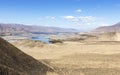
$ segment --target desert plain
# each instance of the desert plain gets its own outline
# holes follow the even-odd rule
[[[120,75],[120,48],[119,33],[103,33],[101,34],[93,34],[95,35],[89,34],[76,34],[76,37],[71,37],[63,39],[58,39],[58,38],[52,41],[60,40],[59,41],[52,43],[49,44],[38,41],[25,39],[20,40],[11,43],[27,54],[33,57],[38,60],[43,61],[43,62],[51,67],[53,67],[59,75]],[[60,41],[62,41],[63,42],[58,42]],[[61,38],[63,36],[62,34]],[[54,37],[55,38],[57,35]]]

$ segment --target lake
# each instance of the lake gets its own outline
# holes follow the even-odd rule
[[[35,40],[36,40],[47,43],[51,43],[49,42],[49,38],[46,36],[36,36],[38,37],[33,37],[30,39]]]

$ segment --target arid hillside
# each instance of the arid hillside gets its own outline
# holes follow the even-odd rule
[[[87,41],[120,41],[120,32],[108,32],[104,33],[94,34],[86,35],[87,37],[82,40]]]
[[[119,23],[109,26],[105,26],[99,27],[93,30],[92,32],[101,32],[99,33],[103,32],[101,33],[106,32],[120,32],[120,21]]]
[[[17,48],[12,45],[6,41],[1,38],[0,39],[0,75],[46,75],[48,71],[49,72],[53,72],[53,69],[50,67],[44,64],[44,63],[40,61],[40,62],[36,60],[30,56],[24,53]]]
[[[108,32],[104,33],[92,33],[78,34],[77,36],[73,37],[68,37],[64,39],[60,39],[60,40],[71,41],[78,41],[76,42],[81,41],[109,41],[107,42],[114,41],[120,41],[120,32]]]

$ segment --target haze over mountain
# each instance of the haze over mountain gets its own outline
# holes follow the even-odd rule
[[[0,75],[47,75],[45,74],[49,71],[52,71],[53,69],[40,62],[36,60],[30,56],[24,53],[17,48],[12,45],[6,41],[1,38],[0,39]]]
[[[0,33],[6,33],[7,32],[12,33],[25,32],[39,32],[50,33],[63,32],[75,32],[78,30],[72,29],[68,29],[56,27],[50,27],[38,26],[32,25],[32,26],[20,24],[6,24],[0,23]]]
[[[105,26],[99,27],[92,31],[95,32],[120,32],[120,21],[119,23],[109,26]]]

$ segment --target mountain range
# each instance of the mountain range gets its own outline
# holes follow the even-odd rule
[[[4,34],[9,33],[13,33],[11,34],[16,33],[52,33],[67,32],[78,32],[78,30],[70,28],[66,28],[52,27],[41,26],[31,25],[17,24],[8,24],[0,23],[0,33],[6,33]],[[120,22],[118,23],[113,25],[107,26],[102,26],[97,28],[91,31],[94,32],[99,32],[97,33],[101,32],[99,33],[110,32],[120,32]]]
[[[6,24],[0,23],[0,33],[20,33],[24,32],[29,33],[39,32],[43,33],[41,32],[46,33],[50,33],[63,32],[77,32],[77,30],[73,29],[62,28],[56,27],[49,27],[41,26],[31,25],[17,24]]]
[[[120,21],[119,23],[109,26],[105,26],[99,27],[93,30],[92,32],[104,32],[102,33],[107,32],[120,32]]]

